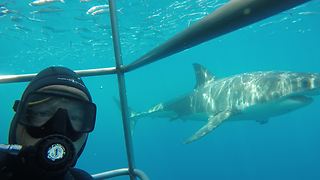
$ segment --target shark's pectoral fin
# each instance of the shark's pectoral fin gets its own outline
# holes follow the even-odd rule
[[[185,142],[187,144],[197,140],[201,138],[213,130],[221,124],[222,122],[230,117],[231,113],[230,111],[224,111],[222,112],[221,112],[215,116],[213,116],[208,119],[208,123],[199,130]]]

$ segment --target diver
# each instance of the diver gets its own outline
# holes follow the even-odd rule
[[[93,179],[91,175],[84,171],[74,167],[85,146],[89,133],[94,130],[96,115],[96,106],[92,101],[91,95],[83,82],[77,74],[68,68],[60,67],[50,67],[43,70],[34,77],[25,90],[20,100],[16,100],[13,107],[15,114],[11,123],[9,135],[9,145],[1,145],[0,156],[0,179],[66,179]]]

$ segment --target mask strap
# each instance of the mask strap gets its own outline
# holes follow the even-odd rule
[[[20,100],[15,100],[13,107],[13,110],[16,112],[20,103]]]

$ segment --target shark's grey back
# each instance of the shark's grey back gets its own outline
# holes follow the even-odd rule
[[[193,99],[198,101],[198,108],[205,108],[207,112],[210,109],[219,112],[225,110],[227,106],[231,109],[243,108],[254,104],[268,102],[283,97],[294,94],[304,93],[309,90],[311,94],[315,88],[319,88],[320,84],[320,76],[316,73],[303,73],[281,72],[271,72],[262,72],[246,73],[226,78],[216,80],[205,84],[201,87],[196,88],[194,92]],[[200,102],[199,99],[203,99]]]

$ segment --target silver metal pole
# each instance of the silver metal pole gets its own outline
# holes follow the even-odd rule
[[[216,10],[201,20],[180,33],[176,35],[161,45],[155,48],[138,59],[125,67],[125,72],[131,71],[138,68],[184,50],[192,47],[209,40],[220,36],[246,26],[273,15],[304,3],[311,0],[231,0],[227,4]]]
[[[124,132],[126,148],[128,163],[128,167],[129,175],[131,180],[136,180],[136,177],[134,173],[135,165],[134,158],[134,154],[131,134],[130,127],[129,117],[128,110],[128,106],[126,92],[125,79],[124,72],[122,69],[123,64],[122,61],[120,43],[117,21],[116,12],[116,6],[114,0],[109,0],[110,17],[112,29],[112,33],[114,49],[116,63],[116,67],[119,87],[119,91],[121,106],[121,111],[122,115]]]
[[[123,169],[118,169],[104,172],[92,175],[93,178],[98,180],[102,179],[106,179],[120,176],[129,175],[129,169],[127,168],[121,168]],[[134,174],[142,180],[149,180],[148,176],[142,171],[138,169],[135,169],[134,172]]]
[[[108,68],[91,69],[83,70],[77,70],[75,71],[78,75],[82,77],[87,76],[94,76],[103,75],[114,74],[116,73],[116,69],[115,67],[112,67]],[[0,84],[2,83],[6,83],[23,82],[27,82],[31,80],[37,74],[22,74],[20,75],[0,75]]]

